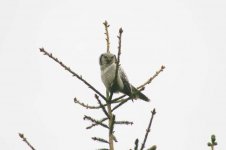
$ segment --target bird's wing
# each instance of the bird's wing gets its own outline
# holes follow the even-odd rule
[[[119,68],[119,74],[121,79],[123,83],[123,87],[124,85],[122,92],[128,95],[128,96],[132,96],[132,89],[128,79],[124,71],[120,66]]]

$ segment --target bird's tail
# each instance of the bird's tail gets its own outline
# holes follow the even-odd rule
[[[132,85],[133,96],[135,99],[138,98],[148,102],[151,100],[141,92],[134,87]]]

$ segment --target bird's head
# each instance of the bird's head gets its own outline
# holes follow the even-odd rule
[[[109,53],[105,53],[101,54],[100,59],[99,57],[99,62],[100,66],[106,65],[110,65],[114,63],[116,63],[116,56],[114,54],[107,52]]]

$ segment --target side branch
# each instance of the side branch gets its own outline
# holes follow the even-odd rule
[[[83,119],[86,120],[90,120],[92,122],[102,126],[103,127],[107,128],[108,130],[109,128],[109,127],[101,122],[90,117],[91,116],[86,116],[86,114]],[[86,127],[86,129],[87,129],[87,128]]]
[[[91,129],[91,128],[96,126],[100,124],[94,123],[93,124],[87,127],[86,129]],[[99,121],[98,122],[102,123],[108,119],[109,118],[104,118]]]
[[[52,59],[60,65],[66,70],[72,74],[72,75],[76,77],[84,83],[91,89],[100,96],[106,101],[107,101],[106,97],[103,95],[95,88],[89,83],[84,79],[76,73],[73,71],[62,62],[52,55],[52,53],[48,53],[47,50],[46,52],[44,48],[40,48],[40,52],[44,53],[44,55],[46,55]]]
[[[105,21],[104,23],[103,23],[105,27],[105,32],[107,45],[107,52],[110,52],[110,42],[108,29],[110,26],[106,20]]]
[[[76,103],[77,103],[82,106],[86,108],[87,109],[100,109],[102,107],[98,106],[91,106],[82,102],[80,102],[75,96],[74,101]]]
[[[115,77],[113,83],[112,87],[113,86],[115,86],[113,85],[117,83],[118,73],[120,62],[121,48],[121,40],[123,31],[121,27],[119,30],[119,36],[117,36],[119,40],[118,50],[117,59],[116,66]],[[112,100],[113,92],[110,93],[109,101],[111,101]]]
[[[144,149],[147,138],[150,131],[150,130],[154,116],[156,113],[155,107],[151,112],[152,114],[148,127],[146,131],[146,132],[142,145],[140,150],[143,150]]]
[[[136,88],[139,89],[146,86],[146,85],[151,83],[153,79],[157,77],[165,68],[166,67],[162,65],[160,69],[157,71],[156,72],[154,75],[155,76],[150,77],[146,82],[141,85]]]
[[[117,60],[116,66],[115,79],[115,83],[117,80],[118,71],[120,63],[121,48],[121,40],[123,31],[121,27],[119,30],[119,36],[118,37],[119,41],[118,45],[119,43],[118,47],[118,51]]]
[[[35,148],[29,143],[24,135],[25,134],[19,133],[19,137],[33,150],[35,150]]]
[[[102,110],[105,114],[107,117],[108,118],[110,118],[109,114],[105,108],[104,106],[99,99],[98,95],[95,94],[95,98],[96,98],[99,104],[102,109]]]
[[[110,143],[106,140],[101,138],[96,137],[92,137],[93,140],[96,141],[102,142],[105,143]]]

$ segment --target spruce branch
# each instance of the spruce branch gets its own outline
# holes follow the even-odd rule
[[[138,150],[139,139],[136,139],[135,141],[135,145],[134,150]]]
[[[96,98],[99,104],[102,109],[102,110],[107,117],[108,118],[110,118],[109,113],[108,113],[103,105],[99,99],[99,97],[96,93],[95,95],[95,99]]]
[[[122,125],[133,125],[135,123],[128,121],[115,121],[115,124]]]
[[[99,109],[102,107],[98,106],[91,106],[82,102],[80,102],[75,96],[74,101],[74,102],[82,106],[83,107],[85,107],[87,109]]]
[[[129,97],[125,99],[123,99],[119,101],[118,98],[117,98],[111,101],[116,102],[120,103],[118,104],[111,110],[113,111],[117,109],[122,105],[126,103],[128,101],[132,99],[133,98]],[[143,89],[145,88],[141,88],[141,89],[138,90],[140,91],[145,90]]]
[[[99,125],[108,129],[109,129],[109,127],[101,122],[97,120],[92,118],[92,117],[85,115],[84,115],[83,119],[86,120],[88,120]],[[87,128],[86,127],[86,129],[87,129]]]
[[[96,126],[100,124],[97,123],[93,123],[93,124],[87,127],[86,129],[91,129],[91,128]],[[107,120],[108,120],[108,118],[104,118],[99,121],[98,122],[102,123]]]
[[[152,123],[154,116],[156,113],[155,107],[151,112],[152,113],[150,121],[147,129],[146,128],[146,133],[144,139],[140,150],[143,150],[145,146],[146,141],[151,128]]]
[[[121,45],[122,35],[123,31],[121,27],[119,30],[119,35],[117,36],[119,41],[118,42],[118,52],[117,56],[116,69],[114,83],[117,81],[118,72],[120,64],[120,60],[121,50]]]
[[[108,141],[102,138],[94,137],[91,138],[95,141],[98,141],[104,143],[110,143]]]
[[[95,88],[88,82],[79,75],[72,70],[61,61],[57,58],[52,55],[52,53],[47,52],[44,48],[40,48],[40,52],[41,52],[45,55],[46,55],[56,62],[66,70],[72,74],[72,75],[76,77],[80,80],[85,84],[97,94],[106,101],[107,101],[106,97],[103,95]]]
[[[211,136],[211,142],[208,142],[207,144],[210,148],[211,146],[211,150],[214,150],[214,148],[217,144],[216,140],[216,136],[214,134],[212,135]]]
[[[118,44],[118,51],[117,58],[116,67],[115,76],[112,87],[114,87],[117,82],[118,75],[119,65],[120,67],[120,62],[121,48],[121,40],[123,31],[121,27],[119,30],[119,35],[117,36],[119,41]],[[108,99],[109,99],[110,102],[112,100],[113,92],[112,90]]]
[[[166,67],[162,65],[160,69],[157,71],[156,72],[153,76],[149,78],[146,82],[136,88],[139,89],[145,87],[146,85],[151,83],[153,79],[157,77],[165,68]]]
[[[112,103],[120,103],[114,107],[114,109],[118,109],[115,107],[118,107],[118,105],[121,105],[128,101],[128,100],[132,100],[132,98],[130,97],[125,98],[127,99],[121,99],[122,96],[119,97],[112,100]],[[141,91],[140,92],[144,90],[146,88],[142,88],[137,91]],[[126,96],[126,95],[125,94],[125,96]],[[124,97],[124,96],[123,95],[123,97]],[[122,103],[122,104],[121,104],[121,103]]]
[[[109,103],[107,103],[108,112],[109,116],[109,128],[110,126],[109,135],[109,144],[110,150],[114,150],[114,138],[115,140],[113,133],[113,129],[115,121],[115,117],[112,112],[113,111],[111,105],[112,98],[113,94],[113,91],[110,91],[110,97],[108,91],[107,93],[107,98]],[[122,32],[123,32],[122,28],[119,29],[119,33],[118,40],[119,38],[118,52],[116,66],[115,77],[113,81],[112,88],[117,83],[118,73],[120,63],[121,47],[121,42]]]
[[[88,82],[75,72],[72,70],[57,58],[52,55],[52,53],[47,52],[44,48],[40,48],[40,52],[41,52],[49,57],[59,64],[62,67],[85,84],[92,90],[95,92],[95,97],[99,105],[95,106],[92,106],[88,104],[86,104],[82,102],[76,98],[74,98],[74,102],[87,109],[101,109],[106,116],[106,117],[99,120],[93,118],[89,116],[85,115],[83,119],[86,120],[91,121],[92,124],[90,126],[86,127],[86,129],[90,129],[93,127],[97,126],[101,126],[108,129],[108,140],[101,138],[96,137],[92,137],[93,140],[108,144],[109,145],[109,149],[107,148],[103,148],[98,150],[114,150],[114,142],[118,142],[114,134],[114,129],[115,125],[133,125],[133,122],[127,121],[116,121],[116,117],[113,113],[113,111],[117,109],[121,106],[127,102],[132,99],[132,96],[126,97],[127,98],[123,99],[126,95],[123,95],[117,98],[113,99],[113,91],[106,92],[106,96],[105,96],[95,88]],[[118,52],[116,62],[115,78],[114,79],[111,86],[115,86],[117,81],[120,64],[121,48],[121,43],[123,30],[120,27],[119,31],[119,35],[117,36],[118,40]],[[146,85],[151,83],[153,79],[157,77],[165,68],[163,65],[160,70],[156,71],[156,73],[145,82],[141,85],[136,88],[140,91],[144,90],[144,89]],[[151,126],[155,112],[156,114],[155,109],[153,109],[151,118],[147,129],[145,135],[144,140],[143,142],[140,150],[144,149],[147,138],[150,131]],[[110,25],[109,25],[107,21],[104,22],[104,23],[107,47],[107,52],[110,53],[110,42],[108,29]],[[135,144],[134,150],[138,150],[139,139],[136,139]],[[24,137],[23,134],[19,134],[20,138]],[[102,99],[106,102],[103,103],[101,101]],[[149,148],[151,150],[155,150],[150,148]],[[114,106],[113,108],[111,107]]]
[[[19,133],[18,133],[20,138],[32,149],[30,150],[35,150],[35,149],[28,141],[24,135],[25,134]]]
[[[119,104],[115,106],[112,110],[113,111],[120,107],[120,106],[124,104],[129,100],[132,98],[129,97],[127,98],[122,100]]]
[[[107,43],[107,52],[110,52],[110,42],[108,29],[110,26],[106,20],[105,21],[104,23],[103,23],[105,27],[106,43]]]

